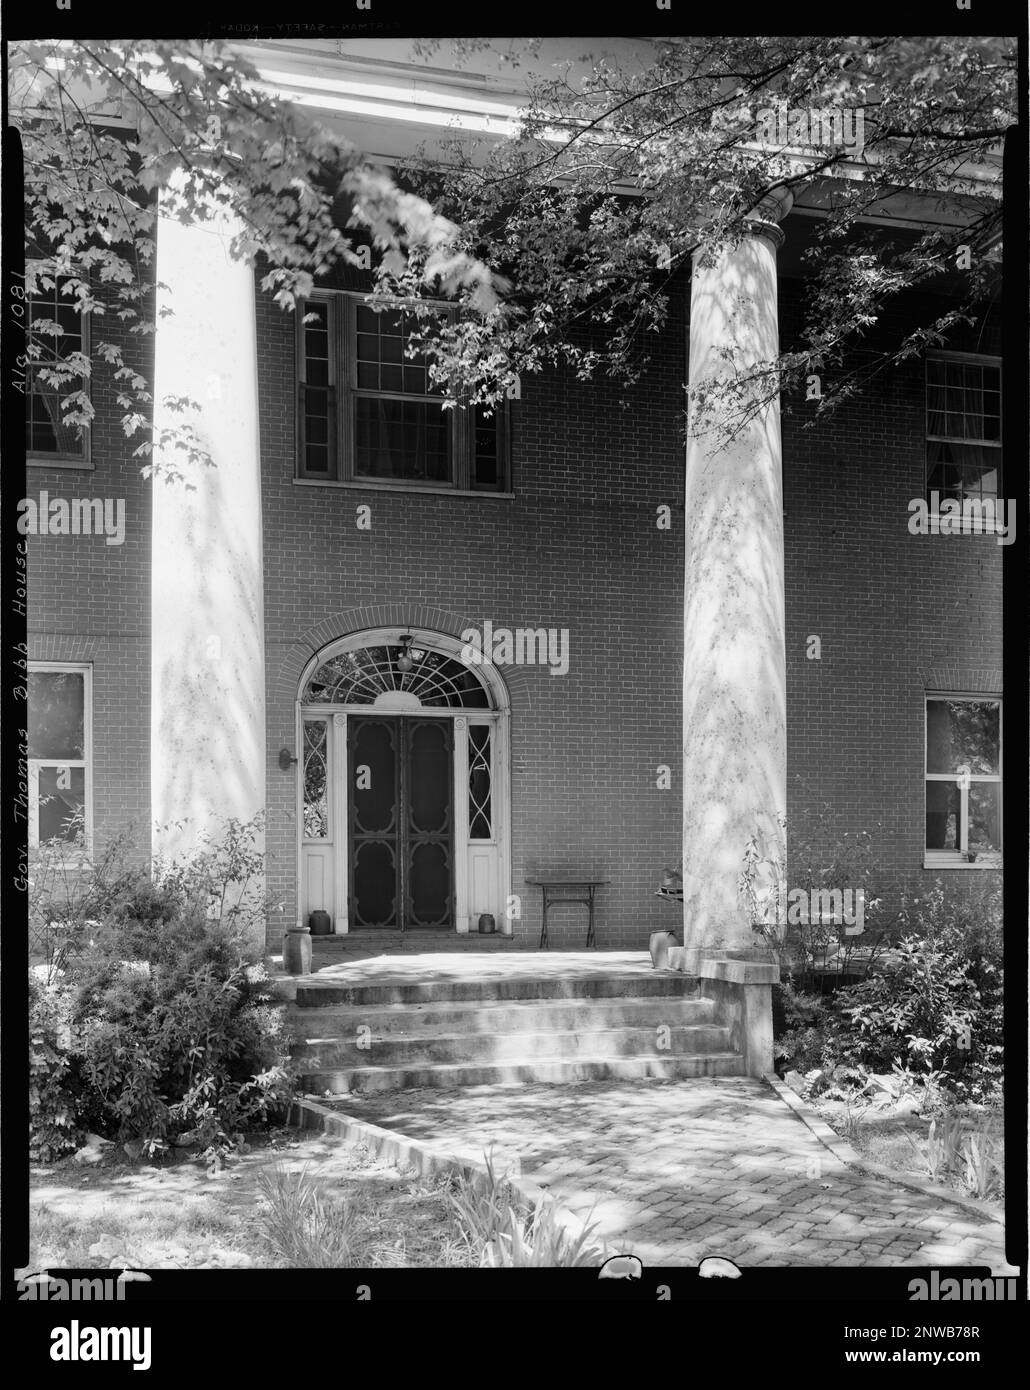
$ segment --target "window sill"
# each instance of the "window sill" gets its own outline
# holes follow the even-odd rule
[[[924,855],[923,868],[927,869],[992,870],[1002,870],[1004,861],[1000,858],[996,861],[971,862],[963,856],[958,855],[938,858],[932,858]]]
[[[397,493],[419,493],[445,497],[475,498],[488,500],[499,499],[513,499],[516,494],[512,491],[457,489],[448,487],[402,482],[348,481],[293,478],[293,482],[296,486]]]
[[[58,456],[40,455],[26,455],[26,465],[32,467],[63,469],[70,469],[80,471],[95,471],[95,465],[91,460],[77,459]]]
[[[62,856],[52,855],[45,862],[37,846],[31,846],[28,851],[27,878],[31,885],[34,876],[49,869],[57,868],[61,871],[69,871],[84,875],[90,875],[94,872],[91,851],[74,851]]]
[[[935,513],[927,513],[926,522],[929,529],[924,533],[915,533],[948,538],[958,535],[975,535],[1006,538],[1009,534],[1009,522],[1001,523],[994,517],[988,522],[985,518],[982,524],[977,524],[973,520]],[[1008,516],[1008,503],[1006,499],[998,504],[1005,507],[1005,515]]]

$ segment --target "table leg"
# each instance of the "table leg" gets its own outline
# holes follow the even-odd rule
[[[594,889],[592,886],[588,888],[588,922],[587,947],[591,948],[595,946],[594,937]]]
[[[548,901],[546,888],[542,888],[542,928],[539,949],[548,949]]]

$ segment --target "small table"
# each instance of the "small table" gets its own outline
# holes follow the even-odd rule
[[[543,898],[542,930],[538,949],[548,949],[548,908],[555,903],[579,903],[588,906],[588,927],[586,948],[595,947],[594,928],[595,890],[611,881],[582,878],[547,879],[525,879],[528,884],[541,887]]]

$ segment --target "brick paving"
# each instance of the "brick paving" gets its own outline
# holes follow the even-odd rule
[[[556,1086],[478,1086],[459,1091],[421,1090],[340,1099],[335,1108],[455,1153],[479,1159],[492,1144],[496,1167],[513,1169],[549,1191],[576,1215],[589,1214],[612,1250],[635,1254],[649,1265],[693,1265],[709,1254],[733,1259],[742,1266],[988,1265],[995,1274],[1016,1273],[1005,1263],[1003,1229],[990,1213],[979,1220],[968,1208],[861,1173],[832,1155],[764,1082],[750,1078],[730,1077],[673,1081],[595,1082]]]

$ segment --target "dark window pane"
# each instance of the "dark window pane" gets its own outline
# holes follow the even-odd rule
[[[30,453],[61,454],[84,457],[86,437],[80,426],[65,423],[62,402],[71,394],[82,390],[85,382],[79,376],[57,383],[43,378],[42,371],[55,366],[69,355],[83,350],[83,329],[81,315],[75,302],[53,288],[32,297],[28,302],[28,318],[30,323],[37,326],[36,341],[41,350],[39,357],[27,366],[26,447]],[[45,325],[59,325],[62,331],[57,334]]]
[[[997,852],[1001,851],[1000,818],[1000,783],[977,783],[970,784],[968,797],[969,805],[969,824],[967,849],[970,854]]]
[[[501,487],[499,434],[500,424],[500,408],[488,417],[485,406],[475,406],[473,420],[473,443],[474,453],[472,471],[473,487],[494,488]]]
[[[328,354],[328,337],[325,333],[305,334],[304,380],[299,385],[299,410],[302,433],[301,456],[304,472],[325,475],[334,472],[334,420],[335,400]],[[313,340],[324,355],[317,357],[310,355],[308,348]],[[327,313],[330,306],[323,304],[318,306],[319,311]]]
[[[380,694],[400,690],[417,696],[423,706],[440,707],[489,708],[489,697],[475,674],[460,662],[436,652],[412,647],[409,654],[413,662],[411,670],[403,673],[397,663],[405,650],[398,644],[365,648],[333,657],[322,664],[310,679],[302,695],[303,703],[373,704]]]
[[[29,758],[54,759],[65,757],[81,760],[85,755],[84,732],[84,677],[81,672],[30,672],[28,676],[28,754]]]
[[[385,334],[381,337],[380,348],[380,354],[382,362],[400,364],[403,358],[403,340],[399,335]]]
[[[943,362],[931,358],[926,364],[927,434],[957,440],[979,441],[1000,439],[1000,368],[979,363]]]
[[[438,394],[438,388],[431,387],[424,355],[407,356],[408,339],[418,330],[418,319],[414,315],[394,313],[375,314],[364,306],[359,306],[357,312],[357,331],[355,339],[358,389],[417,395]]]
[[[927,772],[932,773],[968,773],[972,775],[997,774],[999,770],[1000,730],[1000,707],[998,702],[932,699],[927,701]]]
[[[327,755],[327,725],[321,722],[304,722],[304,836],[309,839],[326,837],[328,830]]]
[[[958,850],[960,846],[960,793],[956,783],[927,781],[926,786],[926,849],[931,850]]]
[[[355,475],[361,477],[438,481],[448,481],[450,477],[450,424],[441,408],[431,403],[358,397],[356,401],[355,432]]]
[[[40,842],[56,839],[72,842],[80,832],[84,834],[83,820],[85,773],[83,767],[41,767],[38,771],[38,837]]]
[[[491,785],[490,728],[486,726],[471,726],[469,730],[468,755],[469,796],[468,805],[469,834],[472,839],[491,839]]]
[[[927,464],[928,490],[938,490],[943,497],[959,498],[966,496],[982,498],[997,497],[1001,453],[998,449],[983,445],[945,441],[927,440]]]
[[[305,415],[305,430],[306,442],[308,446],[328,445],[328,420],[324,417]]]

